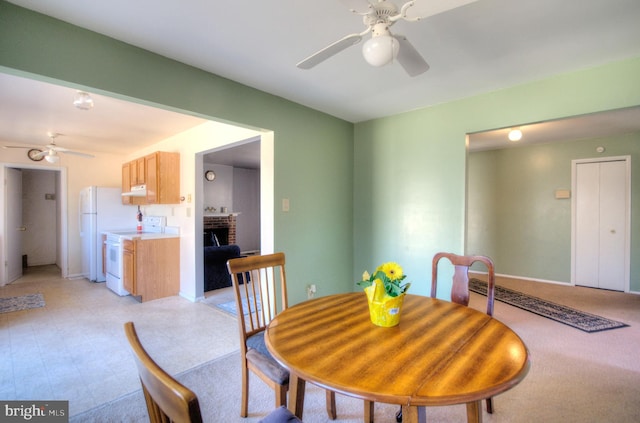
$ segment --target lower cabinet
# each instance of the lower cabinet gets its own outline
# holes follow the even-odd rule
[[[132,295],[140,297],[142,302],[179,294],[180,280],[179,257],[179,238],[142,239],[123,240],[123,286]]]

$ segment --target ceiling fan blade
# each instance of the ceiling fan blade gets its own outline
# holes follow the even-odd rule
[[[411,77],[416,76],[425,72],[429,69],[429,66],[424,59],[408,40],[404,35],[394,35],[393,37],[399,41],[399,51],[396,60],[405,70]]]
[[[62,152],[66,154],[70,154],[84,157],[89,158],[94,158],[95,156],[90,154],[78,152],[66,149],[62,149],[58,148],[58,151]]]
[[[16,148],[31,149],[36,147],[24,146],[4,146],[2,147],[7,149],[10,148]]]
[[[358,43],[361,41],[363,35],[370,31],[368,29],[362,33],[348,35],[319,51],[315,53],[298,63],[296,66],[302,69],[309,69],[315,66],[325,60],[349,47]]]
[[[367,14],[374,8],[368,0],[340,0],[351,12],[359,14]]]
[[[42,157],[43,157],[49,154],[49,150],[43,150],[45,151],[40,151],[40,152],[33,155],[32,157],[35,159]]]
[[[479,0],[414,0],[412,5],[407,7],[405,17],[406,20],[419,20],[431,16],[478,1]],[[405,5],[412,2],[406,2]]]

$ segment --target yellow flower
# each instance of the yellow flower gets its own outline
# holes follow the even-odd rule
[[[387,276],[392,281],[400,279],[403,277],[403,271],[402,267],[398,264],[394,262],[388,262],[378,267],[377,271],[383,271]]]
[[[370,279],[370,274],[365,270],[362,275],[362,280],[365,281],[369,281]]]

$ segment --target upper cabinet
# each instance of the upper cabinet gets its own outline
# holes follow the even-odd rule
[[[123,195],[122,200],[123,204],[143,205],[154,204],[180,204],[180,153],[156,152],[123,164],[122,171],[122,187]]]

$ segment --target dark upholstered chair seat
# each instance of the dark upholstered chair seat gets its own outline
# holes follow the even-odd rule
[[[273,411],[265,418],[259,421],[259,423],[296,423],[299,422],[299,423],[303,422],[294,415],[284,406],[280,406]]]

